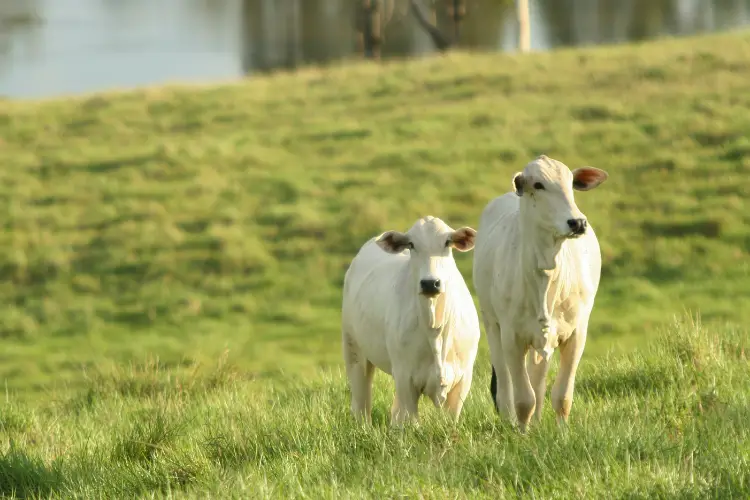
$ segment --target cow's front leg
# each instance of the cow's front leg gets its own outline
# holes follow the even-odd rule
[[[441,408],[447,397],[448,391],[453,381],[453,371],[451,367],[445,363],[445,354],[446,344],[442,335],[438,334],[430,341],[432,350],[433,361],[434,393],[429,395],[436,407]]]
[[[506,365],[512,382],[515,411],[520,430],[525,433],[532,415],[535,410],[536,402],[534,391],[529,379],[525,364],[525,358],[528,347],[519,345],[515,331],[507,331],[503,328],[503,349]]]
[[[547,383],[547,374],[549,366],[549,361],[533,350],[529,350],[527,357],[527,369],[532,387],[535,394],[536,406],[534,414],[534,418],[537,422],[541,420]]]
[[[472,381],[472,372],[469,370],[463,374],[461,380],[449,391],[444,407],[446,412],[452,417],[456,423],[459,419],[463,405],[469,393]]]
[[[581,322],[576,330],[566,342],[560,345],[560,364],[555,382],[552,388],[551,400],[559,424],[566,424],[572,407],[576,372],[584,350],[587,334],[587,319]]]
[[[537,278],[536,276],[538,293],[534,296],[538,322],[539,334],[535,336],[532,345],[547,361],[551,358],[552,350],[550,347],[550,339],[554,334],[552,326],[551,313],[548,307],[547,297],[550,290],[552,271],[548,270],[540,269]]]
[[[395,396],[395,400],[391,410],[391,425],[396,426],[402,426],[406,421],[418,422],[418,409],[419,393],[411,381],[411,377],[404,373],[399,373],[394,370]]]

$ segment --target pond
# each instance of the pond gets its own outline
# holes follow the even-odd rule
[[[38,98],[181,81],[204,81],[225,80],[281,68],[290,68],[363,57],[358,51],[354,6],[358,0],[0,0],[0,96],[11,98]],[[610,44],[673,35],[683,35],[740,28],[750,23],[750,0],[530,0],[531,49],[544,50],[559,46]],[[489,51],[516,51],[518,33],[514,3],[500,0],[465,0],[466,9],[457,45],[467,49]],[[381,58],[416,56],[436,51],[435,44],[410,13],[408,0],[383,0],[384,31]],[[426,7],[434,0],[420,0],[426,14],[449,39],[454,31],[443,0],[437,0],[433,16]]]

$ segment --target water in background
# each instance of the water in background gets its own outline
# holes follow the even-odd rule
[[[229,79],[277,68],[289,68],[356,57],[354,0],[0,0],[0,96],[15,98],[41,97],[177,81]],[[737,28],[750,23],[750,0],[530,0],[532,49],[543,50],[557,46],[619,43],[668,35],[684,35]],[[515,50],[518,36],[513,1],[491,0],[467,0],[466,17],[462,25],[460,46],[478,50]],[[408,12],[408,0],[386,0],[395,2],[386,27],[382,57],[414,56],[434,51],[434,45]],[[451,27],[444,22],[440,27],[450,33]]]

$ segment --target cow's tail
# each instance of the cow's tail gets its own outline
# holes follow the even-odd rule
[[[492,372],[490,386],[490,390],[492,398],[492,402],[496,412],[499,412],[497,405],[497,379],[495,370],[493,365],[492,367]]]

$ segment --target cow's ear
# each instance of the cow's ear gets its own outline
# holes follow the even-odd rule
[[[376,241],[377,245],[386,252],[396,254],[401,252],[408,248],[414,248],[408,235],[397,231],[387,231],[380,236]]]
[[[512,181],[514,191],[519,197],[523,196],[524,187],[525,183],[525,179],[521,172],[518,172],[514,174]]]
[[[473,228],[466,226],[467,227],[462,227],[453,232],[450,238],[449,242],[452,247],[461,252],[468,252],[474,248],[476,236],[476,232]]]
[[[579,191],[587,191],[595,188],[607,180],[608,176],[607,171],[592,167],[582,167],[573,171],[573,188]]]

